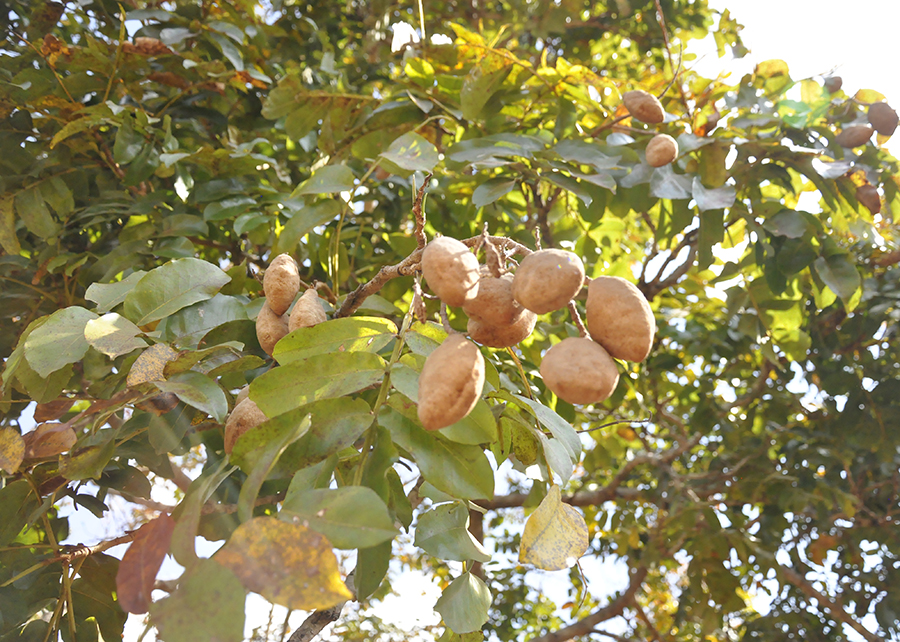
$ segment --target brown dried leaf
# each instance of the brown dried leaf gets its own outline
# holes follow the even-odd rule
[[[273,603],[283,605],[290,609],[307,610],[330,608],[353,597],[341,579],[332,546],[325,537],[299,524],[288,523],[273,517],[256,517],[238,527],[227,544],[215,556],[215,560],[233,572],[247,589],[258,593]]]
[[[74,400],[65,398],[61,398],[42,404],[37,405],[34,414],[35,422],[44,422],[57,420],[65,414],[74,404]]]
[[[171,54],[174,52],[161,41],[157,39],[148,37],[136,37],[134,43],[123,43],[122,50],[127,53],[135,54],[145,56],[153,56]]]
[[[118,601],[123,610],[130,613],[140,614],[148,611],[151,601],[151,595],[157,574],[168,550],[176,522],[168,514],[163,514],[155,519],[143,525],[135,532],[133,541],[120,562],[116,578]]]
[[[67,451],[77,442],[77,435],[68,423],[45,423],[39,425],[32,431],[22,436],[25,443],[25,459],[52,457]]]
[[[14,429],[10,427],[2,427],[0,430],[0,468],[9,474],[15,473],[23,461],[25,452],[25,442],[20,434]]]
[[[133,387],[142,383],[165,380],[164,371],[166,364],[177,357],[178,353],[167,345],[163,344],[155,344],[142,352],[132,366],[127,376],[126,382],[129,387]]]

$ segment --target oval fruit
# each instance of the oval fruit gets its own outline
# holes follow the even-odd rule
[[[634,118],[645,123],[654,124],[662,123],[665,118],[665,112],[659,100],[651,94],[642,90],[634,90],[625,93],[623,96],[623,102],[630,115]]]
[[[635,362],[643,361],[650,352],[656,330],[656,323],[647,300],[636,286],[621,277],[609,277],[603,276],[593,280],[589,286],[586,307],[586,320],[590,336],[597,342],[613,357]]]
[[[261,411],[255,402],[248,398],[244,398],[240,403],[236,404],[226,422],[224,437],[224,449],[227,454],[231,453],[234,445],[240,436],[250,430],[257,427],[268,419],[265,414]]]
[[[601,402],[608,398],[617,386],[619,375],[616,364],[604,348],[590,339],[578,337],[569,337],[549,349],[541,362],[540,371],[546,386],[560,398],[572,404],[584,404]]]
[[[649,165],[653,167],[660,167],[668,164],[675,160],[678,155],[678,146],[676,140],[670,136],[665,134],[658,134],[648,144],[645,151],[646,160]]]
[[[582,260],[572,252],[556,249],[538,250],[525,257],[521,262],[515,274],[512,289],[514,299],[525,308],[537,314],[544,314],[564,307],[576,296],[583,286],[585,272]]]
[[[509,325],[513,324],[525,309],[514,299],[512,291],[513,276],[510,272],[497,278],[486,275],[481,276],[476,297],[463,305],[463,309],[470,318],[474,318],[483,323],[496,326]]]
[[[844,128],[836,137],[835,140],[840,146],[847,148],[854,148],[865,144],[871,137],[874,131],[872,127],[861,125],[855,125]]]
[[[275,344],[288,333],[288,323],[286,318],[282,315],[276,315],[269,306],[267,301],[260,310],[256,320],[256,327],[257,337],[262,348],[270,357],[273,353]]]
[[[421,266],[423,274],[431,290],[445,303],[450,306],[459,307],[476,297],[479,283],[479,261],[464,243],[450,237],[438,237],[427,244],[422,255]]]
[[[529,310],[523,310],[522,314],[511,325],[493,325],[485,323],[473,317],[468,320],[467,332],[471,339],[482,345],[494,348],[504,348],[514,346],[528,337],[534,329],[537,319],[537,315]]]
[[[289,333],[299,328],[311,327],[326,321],[327,317],[319,302],[317,292],[314,288],[310,288],[299,298],[290,313],[288,325]]]
[[[271,263],[264,273],[263,282],[263,288],[268,303],[273,312],[278,315],[283,315],[288,309],[299,291],[300,285],[300,278],[297,263],[289,254],[280,254]]]
[[[237,406],[240,402],[249,397],[249,384],[244,386],[243,386],[235,397],[235,406]]]
[[[839,76],[830,76],[825,79],[824,84],[826,90],[830,93],[835,93],[841,89],[842,85],[842,78]]]
[[[881,210],[881,199],[877,188],[870,184],[866,184],[859,187],[856,191],[856,197],[859,202],[869,209],[872,214],[878,214]]]
[[[871,105],[868,110],[868,118],[869,122],[879,134],[886,136],[892,136],[897,127],[900,122],[897,112],[890,107],[887,102],[879,102]]]
[[[461,420],[471,412],[481,395],[485,379],[485,363],[479,348],[460,334],[454,334],[449,337],[427,357],[419,379],[418,398],[418,418],[426,430],[437,430],[448,426]]]

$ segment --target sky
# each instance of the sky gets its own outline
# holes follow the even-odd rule
[[[721,10],[729,9],[733,17],[745,26],[742,39],[751,52],[743,59],[718,58],[712,42],[691,48],[700,58],[688,64],[700,73],[710,77],[722,72],[732,72],[732,83],[752,70],[758,62],[774,58],[786,60],[794,80],[833,73],[842,77],[844,91],[850,95],[863,88],[879,90],[893,106],[900,107],[900,74],[896,73],[896,26],[900,17],[900,0],[752,0],[708,0],[711,7]],[[379,614],[405,628],[416,623],[410,619],[414,615],[433,622],[428,610],[440,592],[425,576],[411,575],[395,585],[406,597],[387,602]],[[92,542],[119,534],[127,518],[124,506],[119,506],[111,519],[100,522],[82,510],[73,520],[71,542]],[[258,599],[248,603],[248,632],[265,621],[269,612]],[[601,592],[611,593],[624,587],[625,576],[615,572],[615,577],[600,582]],[[142,631],[142,618],[131,616],[126,632],[126,640],[135,641]],[[163,569],[167,578],[177,576],[179,570],[176,564]],[[550,577],[544,577],[551,591],[560,589]],[[303,621],[299,612],[291,621],[291,629]],[[171,501],[171,497],[156,497],[160,501]],[[611,579],[618,579],[623,586],[617,586]],[[275,618],[285,617],[282,610]],[[851,633],[850,639],[860,639]]]

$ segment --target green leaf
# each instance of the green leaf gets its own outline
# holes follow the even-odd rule
[[[242,53],[229,38],[218,33],[210,32],[210,38],[214,41],[221,51],[223,55],[232,65],[236,71],[244,71],[244,65]]]
[[[150,621],[159,630],[159,637],[167,642],[240,642],[244,639],[245,591],[239,580],[231,571],[212,560],[203,560],[181,578],[178,587],[170,596],[152,604],[150,608]]]
[[[650,194],[658,198],[671,199],[688,199],[692,197],[693,187],[693,183],[690,176],[676,174],[669,164],[652,171],[650,178]]]
[[[187,492],[175,511],[176,523],[172,536],[171,552],[176,561],[184,567],[189,568],[199,559],[196,553],[195,544],[202,508],[220,485],[237,468],[228,466],[227,460],[221,460],[217,468],[210,473],[197,478],[191,484]]]
[[[85,296],[86,300],[93,302],[97,305],[96,312],[103,313],[108,312],[123,302],[128,294],[146,273],[145,271],[137,271],[130,274],[120,281],[108,284],[93,283],[87,289]]]
[[[392,552],[392,541],[386,541],[379,545],[367,548],[359,549],[357,556],[357,562],[354,579],[356,596],[357,601],[362,603],[378,589],[388,571]]]
[[[590,206],[593,201],[593,197],[581,186],[577,180],[569,176],[559,172],[549,172],[542,175],[542,179],[560,187],[572,193],[584,202],[586,206]]]
[[[207,376],[198,372],[188,371],[176,375],[165,381],[157,381],[153,383],[162,391],[174,394],[183,402],[211,416],[219,423],[223,423],[228,413],[228,402],[222,389],[211,379]]]
[[[273,417],[320,399],[341,397],[379,383],[383,378],[386,365],[384,360],[377,355],[366,352],[339,352],[313,356],[272,370],[255,379],[251,385],[251,397],[268,417]]]
[[[286,211],[291,216],[275,243],[272,252],[276,256],[281,253],[292,253],[302,238],[316,227],[327,224],[340,214],[340,206],[337,200],[328,199],[309,205],[302,204],[299,210],[295,210],[291,214],[292,208],[296,207],[296,201],[288,201]]]
[[[90,446],[68,454],[60,458],[59,471],[62,476],[69,480],[99,479],[105,468],[114,454],[116,445],[114,439],[110,439],[105,445]]]
[[[700,177],[694,176],[692,186],[692,195],[700,212],[711,210],[724,209],[732,207],[736,198],[736,190],[733,186],[727,185],[713,189],[708,189],[703,186]]]
[[[316,170],[310,178],[297,187],[291,196],[294,197],[309,194],[325,194],[352,191],[355,186],[355,178],[352,171],[346,165],[326,165]]]
[[[417,133],[409,132],[393,141],[387,150],[381,154],[382,157],[392,162],[402,169],[430,173],[440,160],[437,149],[434,145]]]
[[[817,273],[822,280],[833,292],[839,296],[846,307],[852,310],[854,296],[861,287],[861,277],[856,267],[846,254],[840,253],[825,257],[820,257],[813,263]]]
[[[0,489],[0,512],[4,517],[0,522],[0,546],[7,546],[16,538],[28,522],[28,515],[41,504],[35,498],[30,485],[25,479],[8,483],[4,488]]]
[[[75,206],[73,194],[63,179],[58,176],[55,176],[41,184],[41,193],[46,203],[50,205],[59,217],[64,218],[71,214]]]
[[[55,237],[60,231],[59,225],[53,217],[44,200],[39,185],[18,193],[15,199],[15,209],[29,231],[44,240]]]
[[[465,79],[460,94],[460,105],[464,117],[468,120],[474,120],[480,115],[484,107],[490,99],[500,88],[511,70],[512,62],[498,55],[487,55],[473,67]]]
[[[570,423],[566,421],[550,408],[538,402],[519,395],[512,395],[520,407],[527,408],[529,412],[535,416],[541,424],[552,433],[554,437],[560,441],[575,462],[579,460],[582,447],[580,438]]]
[[[26,340],[24,354],[29,365],[39,376],[46,377],[68,364],[77,362],[83,358],[90,346],[85,337],[85,327],[89,321],[97,318],[97,314],[77,306],[72,306],[57,311],[50,315],[46,322],[31,333]]]
[[[134,131],[133,120],[130,113],[126,113],[117,131],[113,151],[114,160],[120,165],[126,165],[136,158],[142,149],[144,141],[143,137]]]
[[[437,434],[425,431],[415,419],[415,407],[409,402],[404,402],[397,394],[388,399],[390,408],[383,408],[379,416],[379,424],[390,430],[394,442],[409,453],[414,458],[424,477],[436,487],[459,499],[475,499],[492,498],[494,493],[494,483],[493,470],[483,450],[476,446],[456,444]]]
[[[398,330],[395,324],[390,320],[376,317],[346,317],[336,319],[308,328],[298,329],[278,342],[273,355],[279,364],[286,365],[315,355],[362,351],[378,352],[396,338]]]
[[[108,313],[98,318],[89,320],[85,326],[84,333],[85,338],[92,347],[113,359],[139,348],[147,347],[146,341],[136,337],[142,331],[129,320],[115,313]]]
[[[811,227],[809,223],[802,213],[792,210],[786,209],[767,219],[763,223],[763,227],[772,233],[778,236],[782,236],[793,239],[805,236]]]
[[[191,304],[211,298],[220,288],[231,280],[229,276],[219,268],[211,263],[195,258],[184,258],[174,260],[148,272],[126,296],[124,302],[124,315],[139,326],[164,318]]]
[[[479,185],[474,191],[472,197],[472,203],[477,207],[483,207],[497,200],[512,190],[516,184],[516,180],[510,180],[499,178],[492,178]]]
[[[463,419],[439,431],[439,433],[448,439],[458,443],[475,445],[491,443],[496,440],[498,436],[496,420],[489,406],[483,399],[479,399],[472,411]]]
[[[253,197],[239,195],[210,203],[204,208],[203,217],[205,221],[218,221],[233,218],[247,211],[257,203]]]
[[[7,254],[16,255],[21,252],[21,247],[16,234],[14,199],[12,195],[8,194],[0,197],[0,246]]]
[[[477,631],[488,621],[488,611],[492,599],[489,589],[481,579],[468,572],[456,579],[445,589],[435,605],[434,610],[440,613],[446,625],[455,633],[460,634]]]
[[[286,521],[299,519],[304,525],[325,535],[335,547],[345,549],[368,548],[393,539],[398,533],[383,501],[372,489],[362,486],[346,486],[334,489],[311,490],[293,495],[289,502],[286,497],[279,517]]]
[[[443,560],[462,561],[473,560],[484,563],[490,561],[491,557],[483,547],[468,530],[469,522],[469,510],[465,504],[457,502],[438,506],[420,516],[416,526],[415,544],[431,555]]]

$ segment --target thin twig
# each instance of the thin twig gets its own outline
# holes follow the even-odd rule
[[[338,619],[346,602],[339,602],[341,603],[327,609],[314,611],[289,637],[288,642],[309,642],[319,634],[324,628]],[[355,598],[355,588],[354,575],[355,571],[351,571],[345,580],[346,587],[353,593]]]
[[[582,338],[589,338],[589,333],[583,322],[576,306],[573,300],[568,303],[568,308],[573,322],[576,326]]]
[[[425,178],[422,185],[417,192],[412,209],[414,217],[415,227],[414,234],[417,241],[417,249],[423,249],[427,242],[427,240],[424,229],[426,222],[426,216],[423,209],[423,205],[425,194],[425,190],[433,174],[429,173]]]

